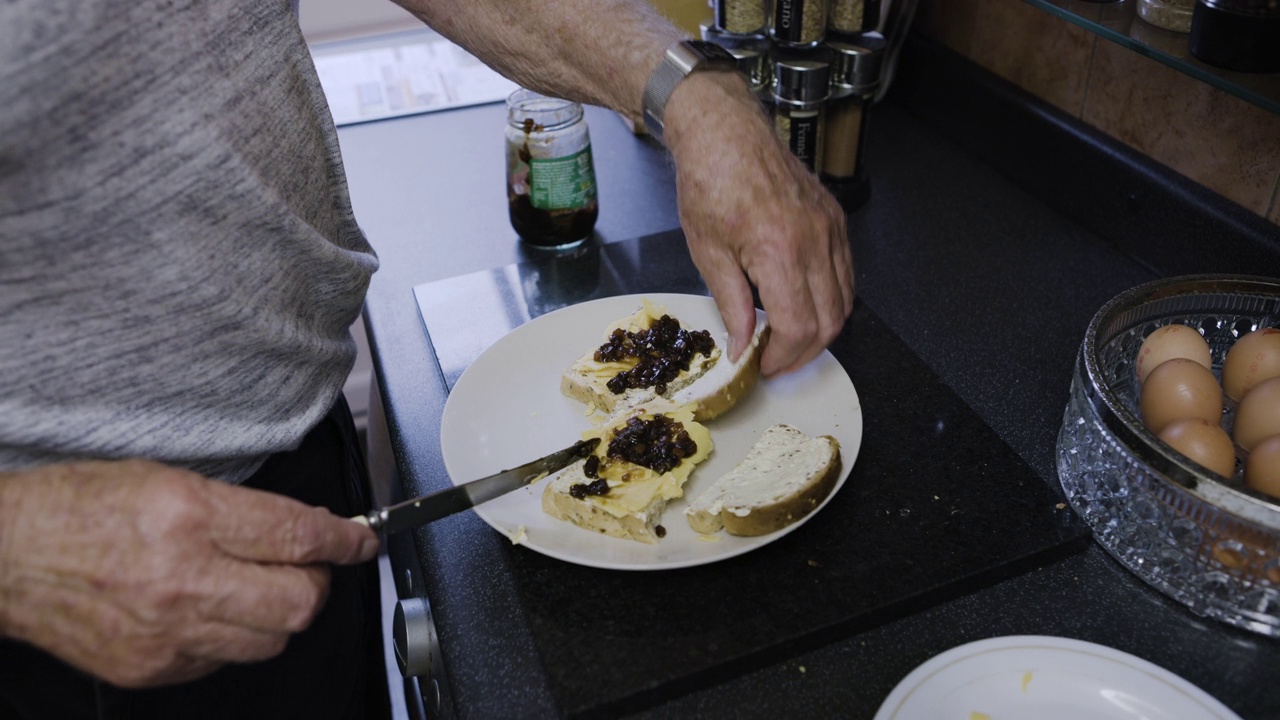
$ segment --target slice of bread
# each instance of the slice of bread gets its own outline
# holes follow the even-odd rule
[[[732,535],[759,536],[780,530],[811,513],[831,492],[840,474],[841,464],[839,442],[831,436],[810,437],[790,425],[779,424],[766,429],[741,462],[691,502],[685,511],[686,520],[697,533],[711,534],[723,529]]]
[[[577,483],[587,484],[594,481],[583,473],[584,461],[579,461],[563,471],[545,488],[542,497],[542,510],[554,518],[570,522],[582,528],[613,537],[637,541],[648,544],[656,544],[665,531],[659,529],[663,512],[669,500],[663,493],[657,492],[649,496],[649,501],[641,507],[620,513],[592,496],[577,499],[570,494],[570,488]]]
[[[599,346],[592,348],[579,358],[561,375],[561,390],[563,394],[603,413],[608,419],[660,398],[670,398],[691,384],[719,362],[722,352],[719,342],[709,356],[698,353],[691,359],[689,370],[682,370],[677,377],[667,383],[663,393],[659,394],[653,387],[627,389],[621,393],[613,393],[606,384],[619,374],[636,366],[637,362],[632,359],[615,362],[600,362],[595,360],[595,353]],[[648,329],[653,321],[667,314],[666,310],[645,300],[638,312],[609,326],[603,334],[602,343],[607,341],[614,330],[620,328],[632,333]],[[692,329],[681,323],[681,327],[687,330]]]
[[[659,413],[641,409],[626,414],[607,425],[583,433],[583,439],[602,438],[594,453],[599,463],[598,478],[606,481],[609,489],[606,494],[574,496],[573,486],[591,484],[597,480],[586,476],[585,467],[590,458],[573,464],[553,477],[543,489],[542,508],[549,515],[601,534],[652,544],[656,543],[666,533],[659,525],[668,501],[683,497],[683,487],[696,466],[709,456],[714,447],[708,429],[694,420],[694,409],[686,406]],[[650,419],[659,414],[681,423],[698,448],[668,471],[661,473],[649,468],[608,457],[608,446],[617,433],[631,418]]]
[[[672,404],[679,406],[694,405],[696,421],[705,422],[715,418],[735,406],[737,402],[754,388],[760,375],[760,361],[771,330],[766,322],[758,322],[749,347],[733,362],[725,356],[700,377],[671,396]]]

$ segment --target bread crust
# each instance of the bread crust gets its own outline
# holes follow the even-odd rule
[[[714,388],[710,393],[700,397],[691,397],[689,401],[696,402],[695,420],[705,422],[718,417],[734,407],[739,401],[753,390],[759,379],[761,358],[770,334],[770,327],[764,323],[755,333],[751,344],[735,364],[736,368],[729,380]],[[684,404],[684,397],[696,395],[698,383],[693,383],[686,393],[679,393],[672,397],[676,404]],[[720,363],[729,363],[727,359],[722,356]]]

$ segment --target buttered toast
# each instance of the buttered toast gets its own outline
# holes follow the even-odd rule
[[[696,420],[706,421],[726,411],[753,388],[759,374],[759,361],[768,337],[768,324],[759,323],[748,348],[734,361],[728,360],[708,330],[690,330],[663,309],[645,300],[637,313],[612,324],[606,331],[603,344],[580,357],[561,375],[561,392],[603,414],[607,420],[654,401],[670,400],[676,406],[695,405]]]
[[[602,345],[590,350],[576,360],[561,376],[561,392],[611,417],[656,399],[668,397],[686,387],[719,361],[721,353],[707,331],[691,330],[666,313],[664,309],[645,300],[638,312],[611,325],[605,332]]]
[[[697,533],[712,534],[724,529],[732,535],[749,536],[763,535],[782,529],[808,515],[830,494],[841,473],[840,445],[836,439],[829,436],[811,437],[790,425],[778,424],[765,430],[742,461],[693,500],[685,510],[686,521]]]
[[[638,409],[605,426],[584,432],[583,439],[598,437],[602,440],[592,455],[572,465],[551,479],[543,489],[542,508],[548,515],[602,534],[652,544],[665,535],[660,519],[669,501],[683,496],[683,486],[696,466],[711,454],[713,447],[710,432],[694,420],[691,406],[663,411]]]

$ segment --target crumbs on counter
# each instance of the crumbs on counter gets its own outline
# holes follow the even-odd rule
[[[821,565],[817,560],[811,559],[807,561],[808,566],[815,568],[819,567]]]
[[[1066,504],[1064,503],[1057,503],[1054,507],[1058,510],[1062,510],[1066,509]]]

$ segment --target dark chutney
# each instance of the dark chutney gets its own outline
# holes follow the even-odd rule
[[[593,495],[602,496],[608,494],[609,490],[609,485],[605,479],[601,478],[595,480],[590,483],[576,483],[570,486],[569,490],[569,494],[576,499],[581,499],[588,495]]]
[[[689,435],[683,424],[664,415],[657,415],[647,420],[637,417],[629,418],[625,426],[617,430],[607,449],[607,457],[611,460],[618,460],[651,469],[660,474],[671,471],[684,460],[697,452],[697,444]],[[587,478],[596,478],[590,483],[574,483],[568,490],[573,498],[580,499],[588,495],[607,495],[610,489],[606,480],[599,477],[600,459],[593,454],[584,462],[583,473]]]
[[[625,426],[617,430],[607,449],[607,456],[651,469],[660,474],[669,472],[698,450],[696,442],[690,437],[683,424],[664,415],[656,415],[648,420],[637,417],[629,418]]]
[[[596,362],[615,362],[630,358],[638,360],[636,366],[620,373],[606,383],[608,389],[615,394],[620,394],[631,388],[653,388],[659,394],[665,393],[668,384],[683,371],[687,371],[693,358],[700,353],[709,357],[716,345],[708,330],[691,331],[681,328],[678,321],[665,314],[651,322],[650,327],[636,332],[629,332],[622,328],[615,329],[604,344],[593,353]]]

